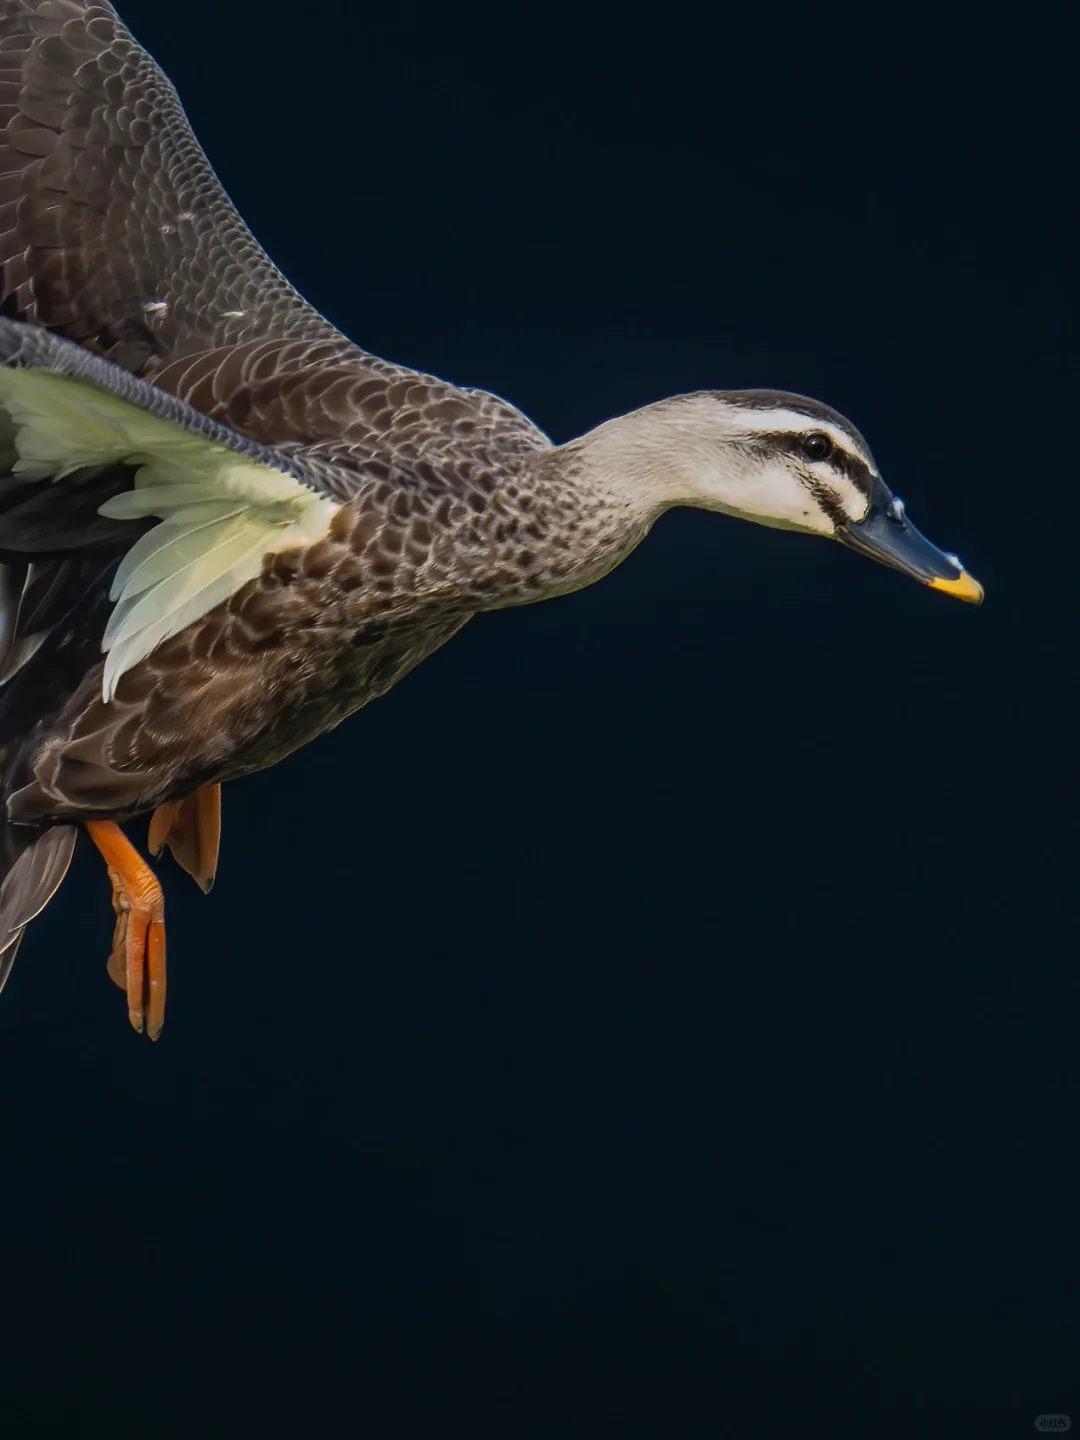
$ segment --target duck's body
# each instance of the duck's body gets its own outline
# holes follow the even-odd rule
[[[216,862],[217,785],[280,760],[385,691],[479,611],[538,600],[587,585],[618,564],[670,504],[690,503],[808,532],[839,535],[929,581],[968,595],[958,566],[927,545],[916,559],[871,533],[891,500],[858,433],[826,406],[770,392],[685,397],[634,413],[560,448],[505,401],[388,364],[358,349],[292,291],[242,224],[192,138],[174,92],[107,5],[75,0],[0,0],[0,410],[0,720],[6,876],[0,895],[0,984],[23,929],[57,888],[71,855],[75,822],[85,822],[109,862],[119,920],[113,973],[126,984],[133,1021],[144,1020],[143,949],[159,946],[161,994],[151,996],[151,1033],[160,1028],[163,987],[161,904],[114,822],[156,810],[154,834],[206,885]]]

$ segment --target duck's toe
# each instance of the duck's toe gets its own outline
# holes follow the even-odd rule
[[[127,994],[129,1021],[137,1031],[157,1040],[164,1023],[166,992],[166,951],[163,892],[155,876],[114,821],[88,821],[85,827],[106,861],[113,892],[113,906],[116,917],[112,949],[107,968],[110,976]]]

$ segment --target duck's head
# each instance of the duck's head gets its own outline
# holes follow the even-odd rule
[[[933,587],[975,604],[983,599],[983,589],[954,555],[938,549],[910,523],[903,504],[885,485],[863,436],[843,416],[818,402],[782,391],[701,392],[662,402],[592,432],[603,448],[613,445],[623,454],[608,456],[624,473],[636,471],[662,504],[686,504],[735,515],[769,526],[827,536]]]

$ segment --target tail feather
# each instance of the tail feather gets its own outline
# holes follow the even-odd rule
[[[9,943],[7,948],[0,956],[0,992],[2,992],[11,973],[25,930],[20,930]]]
[[[30,832],[32,838],[23,847],[0,885],[0,991],[7,980],[25,927],[39,914],[55,893],[67,873],[72,857],[78,828],[71,825],[58,825],[39,832]]]

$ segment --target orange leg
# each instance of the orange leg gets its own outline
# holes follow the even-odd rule
[[[203,787],[194,794],[179,801],[167,802],[155,811],[150,822],[148,844],[151,854],[157,857],[167,844],[176,861],[207,894],[213,886],[218,862],[221,827],[221,786],[214,784]]]
[[[166,958],[163,893],[154,875],[117,824],[111,821],[87,821],[84,826],[105,860],[113,889],[113,904],[116,917],[113,948],[107,972],[127,994],[129,1018],[134,1028],[157,1040],[163,1026],[166,990]]]

